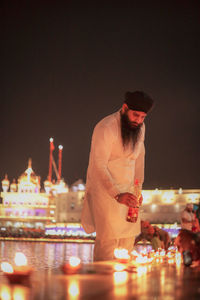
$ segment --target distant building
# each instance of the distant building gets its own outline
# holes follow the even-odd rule
[[[56,216],[56,210],[55,195],[60,192],[68,192],[68,187],[65,186],[64,182],[60,180],[59,184],[53,184],[46,181],[44,184],[45,191],[41,192],[40,177],[36,175],[32,168],[32,162],[29,158],[28,167],[23,174],[19,177],[17,183],[16,183],[15,179],[11,185],[8,179],[7,174],[2,182],[2,186],[3,192],[1,192],[0,217],[0,227],[29,228],[44,228],[46,224],[50,224],[56,221],[55,214]]]
[[[157,190],[159,189],[151,190],[145,190],[142,192],[143,196],[143,203],[141,211],[141,216],[144,220],[148,220],[152,223],[163,224],[167,224],[180,223],[180,215],[181,211],[185,208],[186,204],[191,202],[197,207],[199,203],[200,199],[200,189],[186,189],[184,190],[180,188],[179,190]]]
[[[56,222],[61,223],[80,223],[81,221],[81,212],[83,204],[84,192],[84,190],[78,190],[76,191],[69,191],[68,193],[64,194],[58,194],[55,199],[56,203]]]

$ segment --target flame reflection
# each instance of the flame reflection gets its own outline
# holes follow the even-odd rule
[[[68,293],[71,297],[75,299],[76,298],[78,297],[80,293],[78,281],[74,280],[70,281],[70,283],[68,289]]]

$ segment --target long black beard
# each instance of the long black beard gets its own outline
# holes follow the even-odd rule
[[[133,150],[135,146],[141,133],[141,128],[142,124],[137,126],[138,127],[132,127],[126,113],[122,113],[121,111],[121,132],[122,142],[125,149],[129,144],[131,142],[133,146]]]

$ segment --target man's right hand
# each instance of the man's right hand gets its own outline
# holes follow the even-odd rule
[[[137,205],[137,197],[134,195],[128,192],[124,193],[120,193],[119,196],[118,194],[116,198],[118,202],[125,205],[129,207],[136,207]]]

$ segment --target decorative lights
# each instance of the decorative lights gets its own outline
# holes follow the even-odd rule
[[[15,283],[13,284],[19,283],[21,284],[25,282],[28,282],[31,274],[33,272],[33,268],[29,266],[28,265],[26,256],[22,253],[20,252],[16,252],[14,262],[15,260],[15,264],[14,266],[7,262],[5,262],[1,263],[1,268],[5,276],[6,276],[10,283]]]
[[[62,269],[65,274],[74,274],[78,272],[80,270],[81,266],[81,262],[80,258],[73,256],[71,257],[70,257],[68,262],[62,266]]]

